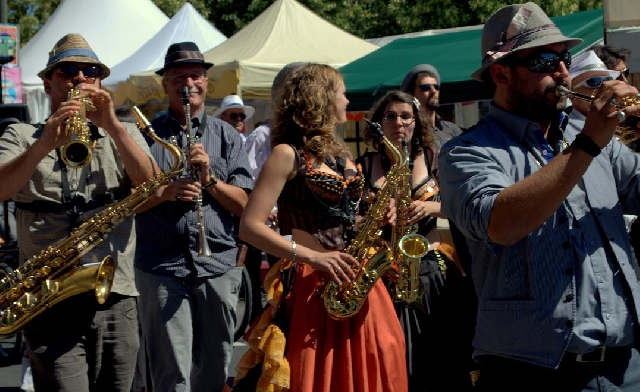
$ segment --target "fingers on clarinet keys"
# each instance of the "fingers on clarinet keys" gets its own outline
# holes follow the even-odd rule
[[[613,98],[609,98],[607,101],[607,103],[611,105],[615,108],[618,108],[618,102]]]

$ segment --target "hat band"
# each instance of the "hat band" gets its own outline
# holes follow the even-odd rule
[[[515,35],[507,40],[506,41],[497,43],[493,50],[488,51],[483,59],[482,64],[484,65],[488,62],[492,60],[496,60],[511,52],[515,47],[516,41],[522,38],[541,31],[550,30],[555,30],[559,34],[561,34],[560,31],[554,23],[550,24],[542,25],[532,29],[526,30],[520,33]]]
[[[203,60],[204,62],[204,57],[202,53],[198,51],[179,51],[168,55],[165,58],[165,64],[171,62],[182,60],[195,59]]]
[[[75,48],[73,49],[69,49],[61,52],[55,55],[50,57],[47,66],[48,66],[65,58],[78,56],[91,58],[99,62],[97,55],[90,49]]]

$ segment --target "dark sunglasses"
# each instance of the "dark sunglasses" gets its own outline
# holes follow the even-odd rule
[[[233,120],[237,120],[239,117],[243,122],[246,118],[246,115],[243,113],[234,113],[236,112],[228,114],[228,116]]]
[[[573,88],[577,88],[583,86],[585,86],[590,89],[597,89],[601,86],[603,82],[613,80],[613,77],[609,76],[604,77],[602,76],[593,76],[575,85]]]
[[[440,89],[440,85],[438,84],[430,84],[426,83],[428,84],[424,84],[417,86],[419,87],[421,91],[430,91],[432,87],[436,90],[438,90]]]
[[[537,73],[549,73],[555,71],[561,62],[563,62],[568,70],[571,65],[571,55],[569,52],[565,52],[558,54],[551,52],[539,52],[529,56],[520,58],[518,56],[507,61],[507,63],[512,65],[526,67],[532,72]]]
[[[57,67],[62,75],[74,77],[78,75],[81,70],[85,78],[100,78],[102,75],[102,68],[97,66],[79,67],[73,64],[63,64]]]
[[[392,122],[396,122],[398,118],[400,118],[402,123],[405,124],[409,124],[414,120],[414,116],[410,114],[406,113],[401,114],[399,115],[393,112],[388,112],[384,114],[383,119],[385,121]]]
[[[621,75],[616,79],[618,80],[622,80],[623,75],[627,80],[629,77],[630,72],[628,68],[625,68],[619,72],[621,72]]]

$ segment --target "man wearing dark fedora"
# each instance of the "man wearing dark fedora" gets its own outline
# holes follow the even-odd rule
[[[138,245],[135,262],[137,283],[141,294],[141,320],[148,358],[153,391],[223,391],[232,354],[241,271],[236,265],[237,246],[234,237],[234,216],[241,216],[254,183],[241,137],[235,129],[225,122],[205,113],[205,97],[208,81],[206,72],[213,64],[207,62],[194,42],[173,43],[168,49],[163,68],[156,72],[163,77],[163,87],[170,101],[167,113],[155,119],[152,124],[160,138],[176,141],[186,153],[188,165],[183,176],[159,191],[137,215]],[[168,168],[173,160],[159,144],[150,144],[151,152],[162,169]],[[200,230],[204,231],[210,255],[200,252]],[[191,118],[186,118],[185,103],[181,100],[186,86]],[[201,217],[195,201],[200,194],[202,198]],[[187,137],[187,120],[191,125],[191,146]]]
[[[492,15],[483,26],[481,45],[482,66],[471,76],[487,83],[493,92],[493,99],[487,115],[466,133],[447,142],[440,153],[440,185],[443,211],[463,233],[470,250],[472,275],[478,297],[478,308],[474,357],[482,368],[476,386],[479,391],[640,391],[640,358],[637,341],[640,292],[623,215],[640,213],[640,155],[633,153],[613,137],[620,118],[640,112],[638,105],[620,109],[616,107],[625,97],[638,95],[637,89],[617,80],[603,81],[586,107],[584,124],[567,128],[567,115],[563,110],[567,99],[557,95],[558,87],[570,88],[571,49],[583,40],[565,37],[538,5],[529,3],[505,6]]]
[[[117,119],[109,92],[101,89],[101,81],[109,75],[109,68],[103,64],[84,38],[78,34],[67,34],[54,45],[45,68],[39,73],[51,103],[51,114],[43,125],[15,124],[8,127],[0,140],[0,199],[14,198],[16,205],[20,260],[24,261],[48,247],[69,236],[71,230],[90,218],[113,201],[131,194],[131,187],[142,183],[158,171],[142,134],[133,124],[123,124]],[[89,292],[73,296],[63,300],[29,322],[24,331],[36,391],[87,391],[105,387],[111,391],[129,392],[131,386],[139,344],[136,311],[136,290],[133,265],[136,241],[133,215],[112,228],[107,238],[80,259],[82,264],[99,261],[109,254],[116,261],[116,270],[110,295],[104,304],[98,304],[94,293]],[[61,147],[70,141],[72,136],[67,133],[65,121],[82,110],[82,103],[76,99],[68,100],[68,92],[73,88],[81,89],[80,95],[91,100],[96,110],[86,112],[93,150],[88,164],[83,167],[68,166],[61,157]]]

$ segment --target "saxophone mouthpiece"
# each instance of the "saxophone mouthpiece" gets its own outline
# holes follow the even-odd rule
[[[384,135],[382,128],[380,124],[376,122],[374,122],[366,118],[364,118],[365,121],[373,132],[379,137],[383,137]]]
[[[137,106],[133,106],[131,110],[136,119],[136,123],[139,129],[146,131],[146,132],[153,131],[153,130],[149,121],[148,120],[142,113]]]

